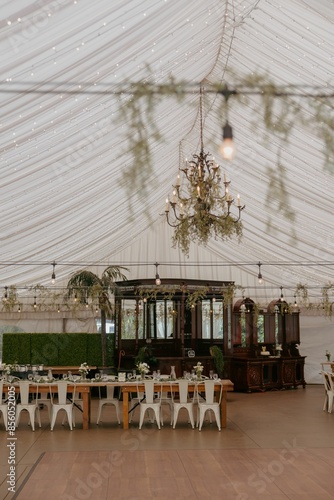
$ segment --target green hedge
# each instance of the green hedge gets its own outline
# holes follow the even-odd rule
[[[16,362],[19,364],[43,364],[47,366],[75,366],[85,362],[92,366],[102,366],[101,339],[101,334],[93,334],[73,333],[69,334],[25,333],[3,333],[3,362],[11,364]],[[108,366],[114,366],[113,353],[114,335],[108,334]]]

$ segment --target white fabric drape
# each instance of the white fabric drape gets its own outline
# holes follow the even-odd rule
[[[118,106],[125,98],[109,94],[129,81],[147,80],[164,84],[171,75],[177,81],[215,83],[225,80],[233,87],[241,77],[253,73],[266,73],[277,85],[299,84],[306,93],[312,86],[323,88],[332,82],[334,43],[334,5],[332,0],[278,2],[274,0],[212,0],[206,1],[92,0],[41,2],[18,0],[0,5],[0,49],[2,54],[0,96],[0,163],[1,235],[0,286],[32,286],[39,283],[50,287],[51,262],[56,261],[57,286],[65,286],[72,272],[90,263],[98,272],[108,264],[131,263],[129,278],[148,277],[154,275],[154,262],[160,262],[162,276],[234,280],[254,299],[266,303],[277,296],[281,285],[291,301],[297,283],[308,284],[313,301],[321,298],[320,287],[333,279],[333,266],[323,264],[334,261],[332,210],[334,194],[333,172],[334,158],[325,159],[317,122],[311,131],[300,125],[292,130],[289,142],[282,142],[269,133],[265,143],[263,120],[256,108],[259,98],[251,95],[240,104],[232,96],[229,101],[229,120],[233,128],[238,154],[232,164],[224,165],[234,197],[238,191],[246,208],[243,213],[244,235],[242,243],[211,240],[205,249],[192,243],[189,260],[171,246],[171,232],[162,217],[166,197],[171,191],[179,168],[179,146],[182,142],[182,160],[199,150],[198,91],[188,95],[182,103],[168,97],[163,98],[155,113],[155,123],[163,136],[163,142],[151,142],[153,170],[146,173],[144,192],[129,178],[124,186],[119,183],[130,162],[130,147],[124,139],[128,124],[121,124],[117,116]],[[219,161],[219,147],[224,116],[216,116],[222,97],[211,94],[205,98],[205,145]],[[270,168],[286,186],[286,206],[294,215],[294,221],[288,220],[269,189]],[[259,288],[257,284],[257,261],[262,261],[265,285]],[[301,106],[312,116],[312,107],[301,97]],[[279,174],[276,166],[279,149],[283,169]],[[129,185],[135,188],[129,201]]]

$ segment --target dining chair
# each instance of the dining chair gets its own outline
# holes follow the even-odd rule
[[[31,385],[29,381],[25,380],[19,380],[19,394],[20,402],[16,404],[16,412],[15,427],[18,427],[20,421],[21,411],[27,411],[29,415],[29,420],[31,427],[34,432],[35,429],[35,418],[37,414],[38,426],[41,427],[40,413],[39,406],[36,401],[29,401],[30,394],[29,389]],[[38,384],[36,384],[36,394],[38,394]]]
[[[8,430],[8,417],[7,419],[8,406],[5,402],[5,399],[3,399],[3,381],[0,381],[0,411],[3,417],[5,429]]]
[[[173,392],[173,383],[171,383],[171,392],[173,403],[173,428],[174,430],[178,417],[180,409],[185,409],[188,413],[190,422],[193,429],[194,429],[194,409],[195,391],[190,397],[189,392],[189,382],[187,379],[177,380],[178,387],[178,391],[175,391],[175,395]]]
[[[327,409],[328,412],[331,413],[333,408],[334,392],[334,382],[333,375],[331,372],[323,371],[321,372],[325,389],[326,397],[325,395],[325,400],[323,408],[324,412]]]
[[[204,380],[204,395],[200,395],[198,390],[198,386],[197,384],[196,397],[198,406],[197,407],[197,420],[196,424],[200,432],[201,431],[205,415],[207,411],[214,414],[219,431],[221,431],[221,425],[220,410],[221,400],[222,396],[223,384],[221,384],[218,400],[219,401],[215,400],[215,380]],[[210,421],[211,424],[211,418]]]
[[[163,407],[168,407],[170,414],[170,418],[171,424],[172,426],[173,418],[173,401],[171,393],[168,391],[163,391],[160,395],[158,392],[156,397],[161,399],[161,404],[162,410],[163,412]],[[162,375],[161,374],[160,379],[163,383],[164,380],[165,382],[170,379],[169,375]]]
[[[139,429],[141,429],[146,411],[152,410],[154,414],[157,425],[159,429],[163,426],[163,422],[161,408],[161,397],[156,398],[155,388],[155,384],[156,384],[154,380],[144,380],[144,399],[140,400],[140,396],[143,392],[139,389],[139,385],[137,383],[137,391],[140,409]],[[162,390],[160,385],[160,391],[158,387],[158,394],[162,395],[161,394]]]
[[[53,430],[58,412],[62,410],[64,411],[67,417],[70,429],[71,431],[75,427],[75,423],[74,416],[73,407],[75,396],[76,388],[72,381],[70,384],[66,381],[59,381],[57,384],[57,388],[58,398],[55,403],[53,397],[50,386],[51,399],[52,403],[51,422],[51,430]],[[73,387],[72,396],[71,400],[68,400],[67,396],[69,384],[70,385]],[[62,425],[64,425],[64,420],[63,418]]]
[[[36,393],[35,397],[33,397],[32,402],[38,404],[40,410],[45,407],[46,407],[48,411],[49,421],[51,424],[51,418],[52,404],[50,396],[49,398],[49,393],[45,392],[40,392],[42,393]]]
[[[114,396],[114,394],[115,386],[110,385],[106,385],[106,397],[104,398],[100,398],[99,401],[98,409],[97,424],[99,424],[101,418],[102,410],[105,406],[114,406],[116,411],[116,415],[118,422],[119,425],[120,423],[120,408],[119,399]]]

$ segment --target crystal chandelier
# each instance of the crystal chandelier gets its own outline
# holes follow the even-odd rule
[[[171,199],[167,196],[164,214],[169,225],[174,228],[173,247],[178,246],[187,256],[189,253],[190,241],[205,245],[211,237],[224,240],[231,238],[235,234],[240,241],[242,234],[241,212],[246,206],[242,205],[238,194],[236,205],[229,191],[230,183],[224,173],[224,180],[221,179],[220,167],[210,153],[204,151],[203,138],[202,93],[201,87],[200,96],[200,150],[198,154],[193,154],[191,161],[185,160],[185,167],[180,169],[176,183],[173,187],[173,191]],[[221,195],[222,186],[224,186],[224,191]],[[236,215],[231,212],[233,208]],[[183,177],[181,182],[180,172]]]

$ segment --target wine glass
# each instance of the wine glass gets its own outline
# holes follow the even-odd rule
[[[217,381],[218,379],[218,375],[219,374],[215,373],[213,375],[213,380]]]
[[[209,378],[212,379],[213,379],[214,373],[213,369],[212,371],[211,369],[209,372]]]

